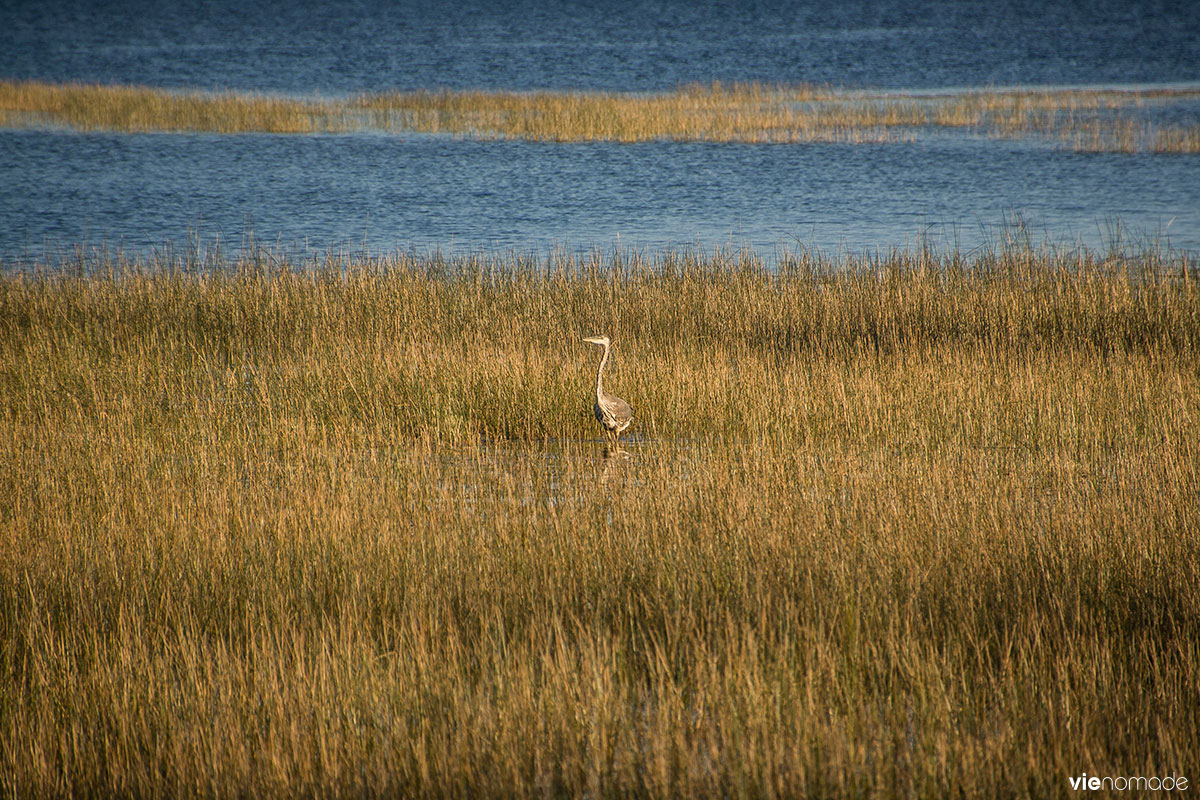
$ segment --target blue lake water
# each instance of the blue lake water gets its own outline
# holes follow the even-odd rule
[[[576,144],[465,141],[444,137],[368,133],[341,135],[86,134],[47,130],[0,130],[0,255],[9,263],[101,244],[137,251],[196,241],[235,248],[252,234],[258,242],[309,251],[424,249],[542,252],[554,248],[750,245],[765,253],[808,245],[829,251],[905,247],[923,237],[937,245],[970,249],[995,241],[1005,225],[1021,219],[1035,240],[1095,246],[1152,244],[1200,252],[1200,156],[1079,154],[1036,143],[944,134],[880,145]],[[633,91],[668,89],[688,81],[752,80],[920,90],[993,85],[1195,85],[1200,83],[1200,3],[1092,2],[1065,9],[1060,4],[975,2],[650,4],[486,3],[122,3],[48,1],[0,5],[0,76],[329,95],[400,88],[570,88]]]

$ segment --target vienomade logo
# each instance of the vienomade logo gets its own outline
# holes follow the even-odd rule
[[[1161,777],[1155,776],[1146,777],[1142,776],[1089,776],[1085,772],[1079,776],[1067,778],[1072,790],[1143,791],[1186,791],[1188,787],[1188,779],[1183,776],[1170,775]]]

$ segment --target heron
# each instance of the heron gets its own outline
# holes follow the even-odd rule
[[[596,399],[594,410],[595,418],[604,426],[606,437],[615,448],[619,445],[618,436],[632,424],[632,409],[626,401],[604,390],[602,382],[603,371],[609,359],[611,342],[607,335],[584,337],[585,342],[603,347],[603,353],[598,367],[596,381]]]

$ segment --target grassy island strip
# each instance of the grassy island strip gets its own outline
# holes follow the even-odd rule
[[[0,794],[7,796],[855,796],[1066,796],[1067,778],[1095,765],[1200,775],[1200,568],[1200,282],[1188,263],[1005,249],[969,256],[915,252],[834,262],[799,254],[770,271],[746,253],[531,258],[398,256],[298,265],[247,254],[211,263],[121,262],[0,276]],[[589,406],[596,356],[580,337],[609,332],[618,348],[605,383],[633,403],[636,424],[623,455],[605,456]]]
[[[312,133],[372,130],[437,133],[480,138],[512,138],[543,141],[646,141],[653,140],[786,143],[811,142],[881,142],[911,139],[924,129],[955,128],[1001,137],[1040,136],[1080,151],[1200,153],[1200,124],[1155,124],[1135,112],[1151,104],[1198,103],[1200,90],[984,90],[942,94],[842,91],[806,85],[720,84],[691,85],[660,93],[453,91],[383,92],[340,99],[279,97],[248,93],[179,91],[140,87],[0,81],[0,124],[8,126],[62,125],[82,130]]]

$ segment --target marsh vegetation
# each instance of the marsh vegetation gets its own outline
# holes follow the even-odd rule
[[[108,258],[0,276],[0,769],[5,796],[326,795],[1060,796],[1080,770],[1185,771],[1200,761],[1200,282],[1187,260],[1034,250],[1006,244],[971,256],[914,251],[834,261],[802,252],[769,269],[745,252],[561,255],[541,259],[391,255],[297,264],[258,253],[178,262]],[[619,350],[605,381],[638,409],[623,454],[606,457],[590,412],[595,355],[582,336],[610,332]]]
[[[828,87],[747,83],[687,85],[666,93],[576,92],[446,91],[381,92],[340,98],[298,98],[226,92],[173,91],[142,87],[0,81],[0,123],[9,126],[63,125],[83,130],[311,133],[371,130],[546,141],[643,141],[658,140],[767,143],[908,141],[930,130],[963,130],[994,137],[1037,137],[1078,151],[1200,153],[1199,91],[1192,89],[984,89],[940,94],[837,90]],[[1167,121],[1146,112],[1166,108],[1175,112]]]

